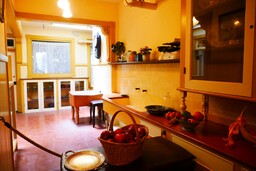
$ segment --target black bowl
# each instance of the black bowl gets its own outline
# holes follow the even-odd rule
[[[181,126],[183,130],[191,132],[194,132],[196,127],[200,122],[199,121],[197,122],[192,123],[184,120],[178,120],[178,121]]]
[[[161,116],[165,115],[166,113],[170,111],[170,112],[175,111],[174,109],[165,107],[166,106],[158,105],[149,105],[144,107],[146,108],[148,113],[152,115],[156,115]]]

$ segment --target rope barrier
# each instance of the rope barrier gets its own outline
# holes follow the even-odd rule
[[[62,155],[48,149],[37,143],[30,139],[26,136],[11,126],[10,123],[6,122],[3,116],[0,116],[0,121],[2,121],[7,128],[8,128],[17,134],[21,137],[37,147],[51,154],[61,158],[62,156]]]

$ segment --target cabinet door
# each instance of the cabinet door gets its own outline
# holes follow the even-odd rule
[[[87,85],[85,80],[74,80],[74,87],[75,85],[74,90],[77,91],[85,91],[87,89]]]
[[[218,93],[248,97],[252,97],[253,55],[254,57],[255,5],[255,0],[226,0],[222,1],[202,0],[183,0],[182,4],[182,32],[181,36],[183,44],[182,46],[181,53],[185,58],[184,65],[185,67],[184,72],[184,82],[181,82],[181,87],[209,92]]]
[[[56,90],[55,81],[43,81],[42,83],[43,103],[43,110],[48,109],[56,109]]]
[[[25,112],[31,112],[38,111],[40,108],[40,104],[39,100],[40,96],[39,91],[39,82],[37,81],[26,81],[24,82],[24,86],[25,106]]]
[[[69,91],[71,91],[71,81],[69,80],[59,80],[59,108],[61,108],[65,107],[70,106],[69,101]]]
[[[198,165],[198,169],[207,170],[217,171],[221,170],[228,171],[233,171],[234,167],[234,163],[224,158],[201,147],[194,144],[179,137],[172,134],[172,138],[171,136],[172,142],[173,142],[179,145],[187,150],[193,154],[196,158],[196,162]]]

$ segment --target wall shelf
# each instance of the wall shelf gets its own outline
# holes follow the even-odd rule
[[[141,61],[125,62],[112,62],[109,64],[114,65],[124,65],[139,64],[156,64],[171,63],[179,63],[180,61],[180,59],[172,59],[170,60],[162,60],[146,61]]]
[[[197,90],[186,88],[180,88],[182,87],[176,89],[179,91],[184,92],[188,92],[192,93],[201,94],[212,96],[226,98],[240,100],[251,102],[256,102],[256,98],[252,97],[247,97],[241,96],[231,95],[220,93],[205,91]]]
[[[151,9],[156,9],[157,8],[157,4],[155,3],[146,2],[144,1],[134,0],[131,2],[127,2],[129,1],[125,0],[125,3],[129,6],[133,7],[137,7]]]

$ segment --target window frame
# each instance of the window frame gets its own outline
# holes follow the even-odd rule
[[[28,71],[28,77],[31,78],[47,78],[51,77],[52,78],[56,78],[71,77],[75,75],[75,58],[74,43],[74,39],[70,38],[55,37],[45,36],[26,35],[27,49],[27,53]],[[33,69],[32,52],[32,41],[38,41],[57,42],[61,42],[61,43],[65,42],[70,43],[70,57],[71,71],[70,73],[60,74],[62,73],[55,74],[51,74],[47,73],[45,74],[39,73],[41,74],[33,73]]]

